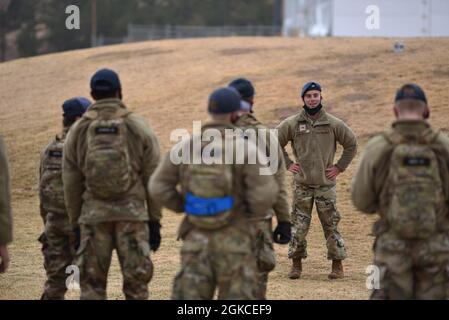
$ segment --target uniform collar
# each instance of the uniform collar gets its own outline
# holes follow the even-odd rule
[[[250,124],[254,124],[255,125],[260,124],[260,123],[254,115],[250,113],[246,113],[241,116],[240,116],[235,125],[238,126],[242,126]]]
[[[70,128],[71,127],[64,127],[60,133],[56,135],[56,140],[60,141],[65,139]]]
[[[401,134],[401,135],[410,136],[419,136],[426,130],[430,128],[430,126],[428,122],[424,120],[396,120],[392,125],[393,130]]]
[[[126,109],[126,107],[122,101],[123,100],[121,100],[117,98],[109,98],[107,99],[102,99],[97,101],[89,107],[89,110],[97,110],[103,108],[112,108],[110,107],[117,108],[121,108]]]
[[[324,110],[324,106],[323,106],[322,110],[321,110],[317,119],[316,120],[312,120],[305,110],[302,110],[302,111],[299,116],[298,120],[301,121],[305,121],[310,123],[314,125],[326,125],[330,124],[329,120],[328,119],[326,111]]]
[[[202,130],[208,129],[210,128],[214,128],[219,130],[224,129],[234,129],[238,128],[234,125],[230,124],[223,124],[225,123],[210,121],[212,122],[208,122],[202,126]]]

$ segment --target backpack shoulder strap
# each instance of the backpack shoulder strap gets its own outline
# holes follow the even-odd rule
[[[98,118],[98,112],[95,110],[88,110],[88,111],[84,113],[83,117],[91,120],[94,120]]]
[[[396,146],[400,144],[405,142],[407,140],[401,134],[394,130],[390,130],[381,134],[390,145]]]

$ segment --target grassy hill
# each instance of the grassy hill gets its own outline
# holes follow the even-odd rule
[[[370,227],[374,219],[360,214],[354,209],[349,199],[350,181],[363,147],[369,137],[387,128],[393,119],[392,102],[396,89],[406,82],[417,82],[426,90],[431,108],[431,123],[449,132],[449,55],[449,39],[410,39],[405,42],[406,50],[403,54],[393,53],[393,39],[358,39],[336,38],[313,39],[261,38],[222,38],[213,39],[157,41],[82,50],[18,60],[0,64],[0,132],[6,139],[11,164],[12,178],[15,240],[11,247],[12,264],[8,274],[0,276],[0,299],[38,299],[42,291],[45,275],[42,265],[43,261],[37,239],[43,228],[38,208],[37,187],[37,174],[40,151],[61,128],[61,104],[65,99],[79,95],[89,96],[89,79],[98,68],[109,67],[119,72],[123,85],[124,101],[130,109],[146,117],[156,132],[165,153],[171,145],[168,137],[173,129],[184,128],[191,130],[193,120],[207,120],[206,106],[208,96],[213,89],[225,85],[234,78],[244,76],[254,81],[257,92],[255,110],[260,120],[272,126],[300,109],[299,88],[305,81],[316,80],[323,85],[324,104],[329,112],[343,119],[353,128],[360,140],[359,156],[338,181],[338,208],[342,215],[341,231],[346,242],[349,256],[345,263],[346,279],[332,282],[326,279],[331,265],[326,259],[325,240],[315,213],[309,237],[309,256],[304,265],[303,278],[295,282],[285,277],[290,267],[285,246],[277,246],[278,266],[270,277],[268,299],[366,299],[370,292],[365,288],[366,268],[371,262],[371,244]],[[169,299],[172,281],[179,266],[179,250],[180,242],[176,242],[176,230],[181,217],[164,210],[161,248],[154,256],[155,274],[150,286],[150,299]],[[122,299],[118,260],[114,258],[108,285],[109,299]],[[69,298],[77,298],[77,292],[70,292]]]

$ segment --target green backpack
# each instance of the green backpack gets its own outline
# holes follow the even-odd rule
[[[41,205],[46,212],[65,214],[66,210],[64,199],[64,194],[62,176],[62,162],[63,156],[64,138],[57,137],[55,141],[48,146],[42,164],[42,169],[40,179],[39,188]]]
[[[393,144],[386,184],[388,201],[386,216],[390,229],[398,236],[404,239],[426,239],[437,231],[437,225],[439,220],[440,208],[444,207],[444,194],[437,156],[431,145],[437,136],[420,139],[407,139],[394,133],[385,137]]]
[[[86,172],[85,174],[87,189],[96,197],[103,200],[118,198],[124,194],[130,189],[134,182],[127,141],[127,128],[124,120],[129,115],[129,111],[122,109],[112,112],[108,109],[99,111],[93,110],[86,113],[84,116],[92,120],[88,128],[87,133]]]
[[[230,164],[205,164],[202,159],[200,164],[186,164],[183,171],[183,190],[185,198],[185,212],[189,221],[198,228],[208,230],[215,230],[227,226],[233,217],[234,213],[233,207],[234,205],[233,188],[234,178],[234,165]],[[222,146],[225,145],[223,140]],[[224,154],[224,146],[222,151]]]

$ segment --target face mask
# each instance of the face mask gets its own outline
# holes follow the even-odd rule
[[[305,104],[303,107],[307,114],[311,115],[311,116],[315,115],[320,112],[322,108],[322,104],[320,102],[320,105],[314,108],[313,109],[308,107]]]

